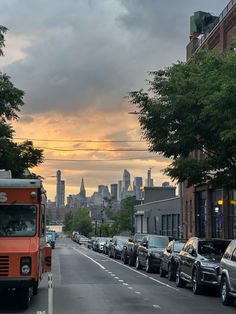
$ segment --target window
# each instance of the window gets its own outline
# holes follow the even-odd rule
[[[232,254],[232,261],[235,261],[236,263],[236,248],[235,248]]]
[[[41,229],[40,235],[41,237],[45,236],[46,226],[46,222],[45,211],[45,207],[43,204],[41,207],[41,213],[40,218],[41,216],[40,220],[41,222],[40,231]]]
[[[0,205],[0,237],[4,237],[27,236],[34,236],[36,233],[36,220],[37,222],[36,216],[37,210],[35,206],[29,205]]]

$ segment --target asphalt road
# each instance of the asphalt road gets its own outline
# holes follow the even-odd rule
[[[141,313],[146,314],[151,313],[170,314],[187,313],[196,314],[213,313],[215,314],[223,312],[226,314],[235,313],[236,305],[232,307],[224,307],[215,292],[210,292],[205,295],[197,296],[192,293],[191,286],[184,289],[174,287],[175,283],[170,282],[166,279],[161,277],[157,274],[148,274],[143,270],[139,271],[123,264],[120,260],[111,259],[104,255],[95,252],[77,244],[66,238],[67,239],[58,239],[56,248],[53,252],[53,274],[54,314],[75,314],[79,313],[92,314],[96,314]],[[39,289],[38,295],[33,298],[29,309],[25,311],[20,311],[14,301],[14,296],[0,296],[0,313],[36,313],[39,311],[46,311],[47,307],[47,275],[42,282]]]

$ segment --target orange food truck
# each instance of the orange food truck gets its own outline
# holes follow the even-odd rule
[[[45,272],[51,271],[51,247],[46,242],[46,192],[43,188],[41,179],[22,179],[0,178],[0,290],[4,290],[13,291],[17,297],[17,301],[22,308],[27,308],[30,302],[31,296],[37,294],[38,286]]]

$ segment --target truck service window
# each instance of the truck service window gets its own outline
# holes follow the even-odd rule
[[[36,214],[37,210],[35,206],[29,205],[0,205],[0,237],[23,236],[34,236],[36,233]]]

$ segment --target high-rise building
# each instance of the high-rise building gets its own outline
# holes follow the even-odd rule
[[[118,195],[118,184],[111,184],[111,195],[115,201],[116,199],[117,201]]]
[[[101,194],[103,198],[105,197],[109,197],[110,195],[109,191],[108,186],[104,185],[99,185],[98,188],[98,192]]]
[[[142,191],[143,181],[142,177],[135,177],[133,183],[133,188],[136,199],[137,200],[141,200],[142,198]]]
[[[144,186],[149,187],[153,187],[154,186],[153,179],[151,177],[151,168],[149,168],[147,172],[147,174],[146,185]]]
[[[61,180],[61,172],[62,171],[58,170],[56,176],[57,180],[56,193],[56,208],[59,208],[64,207],[65,203],[65,181],[63,180]]]
[[[120,201],[121,201],[122,197],[122,180],[120,180],[118,181],[118,185],[117,200]]]
[[[127,194],[127,192],[129,188],[131,182],[130,178],[130,174],[126,168],[123,173],[122,187],[121,198],[122,199],[126,198]]]

